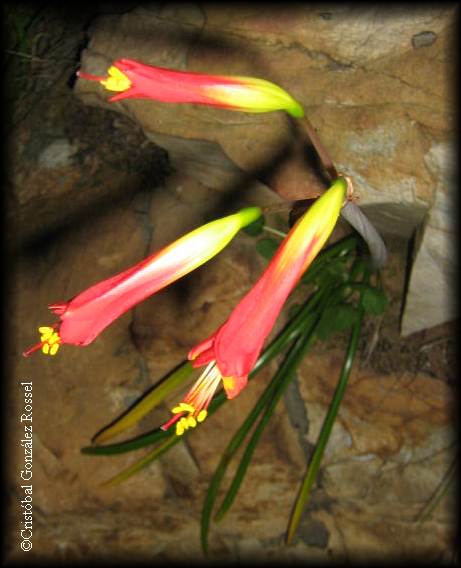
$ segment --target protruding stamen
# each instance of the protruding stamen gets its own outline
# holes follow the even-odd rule
[[[40,339],[41,341],[23,353],[23,356],[27,357],[32,353],[40,349],[44,354],[52,356],[56,354],[60,346],[61,342],[61,338],[57,332],[54,327],[42,326],[37,329],[41,335]]]
[[[100,82],[106,89],[111,91],[122,92],[128,90],[132,84],[129,78],[121,71],[115,66],[111,66],[108,71],[108,77],[100,81]]]
[[[203,422],[207,416],[207,408],[215,392],[222,380],[222,376],[217,366],[215,361],[211,361],[182,402],[172,409],[173,417],[160,428],[165,431],[172,425],[176,423],[176,435],[182,435],[187,429],[196,427],[197,423]]]

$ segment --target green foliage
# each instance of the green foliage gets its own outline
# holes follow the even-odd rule
[[[387,309],[388,305],[388,300],[382,289],[370,287],[367,287],[364,291],[361,300],[362,305],[365,310],[369,313],[373,315],[380,315]]]
[[[353,324],[357,321],[359,313],[355,307],[349,304],[345,304],[337,306],[332,306],[325,309],[322,315],[316,331],[317,337],[322,340],[329,339],[334,333],[343,331],[353,326]]]
[[[269,260],[273,257],[278,248],[280,244],[276,239],[268,237],[257,240],[256,249],[259,254],[265,258]]]
[[[387,299],[381,288],[371,284],[368,264],[360,257],[359,240],[356,236],[350,236],[336,243],[321,253],[302,277],[301,286],[305,293],[305,301],[291,306],[289,322],[263,352],[249,376],[250,380],[275,357],[282,355],[282,363],[270,382],[241,426],[237,430],[223,453],[217,468],[211,480],[202,511],[201,530],[202,549],[207,553],[209,531],[221,486],[229,467],[242,447],[241,457],[214,517],[218,521],[225,515],[235,500],[260,438],[271,418],[282,396],[306,354],[318,340],[328,339],[336,333],[352,328],[350,341],[337,389],[323,426],[313,457],[309,465],[289,522],[287,541],[292,540],[316,477],[345,389],[355,355],[365,312],[375,315],[381,314],[387,308]],[[151,463],[170,448],[198,430],[199,426],[180,437],[175,435],[173,429],[165,432],[159,429],[139,437],[117,444],[83,448],[82,453],[96,455],[111,455],[155,445],[149,453],[106,483],[113,485],[126,479]],[[141,399],[139,408],[134,407],[129,414],[129,425],[136,418],[144,415],[150,404],[159,404],[169,387],[152,391],[149,397]],[[266,258],[271,258],[280,244],[275,238],[264,238],[257,241],[256,250]],[[228,400],[222,391],[211,401],[207,415],[212,416]],[[172,375],[170,379],[176,385],[187,376],[188,366],[179,366],[180,374]],[[117,422],[110,428],[115,432],[121,431]],[[262,226],[251,229],[255,232],[260,230]]]

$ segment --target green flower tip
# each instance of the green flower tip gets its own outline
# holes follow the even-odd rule
[[[243,228],[257,220],[262,214],[262,210],[258,207],[249,207],[241,210],[237,213],[240,219],[241,227]]]
[[[292,106],[286,109],[288,113],[289,114],[295,118],[302,118],[304,115],[304,110],[300,103],[299,103],[293,99],[293,103]]]

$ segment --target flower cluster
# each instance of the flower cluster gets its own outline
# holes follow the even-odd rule
[[[236,306],[227,320],[214,334],[189,352],[188,358],[193,361],[194,368],[206,365],[205,370],[181,403],[172,410],[173,416],[162,428],[166,429],[176,422],[176,432],[179,436],[186,430],[205,419],[207,408],[216,390],[221,383],[229,399],[236,397],[246,385],[248,376],[258,358],[264,343],[272,328],[288,296],[298,282],[301,276],[319,252],[332,232],[346,195],[347,181],[340,177],[312,206],[297,222],[283,241],[275,255],[258,281]]]
[[[248,377],[287,298],[305,271],[324,245],[335,225],[345,198],[349,183],[345,177],[339,177],[332,185],[293,226],[264,272],[254,286],[241,300],[224,323],[209,338],[190,350],[188,357],[195,367],[206,368],[181,402],[172,409],[172,418],[161,427],[166,430],[174,424],[177,436],[206,419],[208,407],[218,387],[222,386],[229,400],[236,397],[246,385]],[[49,309],[61,318],[53,326],[39,328],[40,342],[24,352],[25,357],[40,348],[44,354],[55,355],[61,344],[88,345],[111,323],[132,307],[206,262],[221,251],[241,229],[259,218],[262,212],[258,207],[248,207],[234,214],[211,222],[191,232],[132,267],[92,286],[66,302],[52,304]],[[203,104],[248,112],[265,112],[283,110],[295,117],[303,116],[302,106],[279,86],[261,79],[242,77],[217,76],[166,69],[147,65],[131,59],[119,59],[109,67],[106,76],[97,76],[81,71],[77,74],[83,79],[98,81],[108,90],[118,92],[109,100],[113,102],[131,98],[146,98],[166,102]]]

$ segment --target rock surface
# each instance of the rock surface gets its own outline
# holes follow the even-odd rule
[[[183,443],[119,487],[105,488],[98,485],[135,461],[139,454],[102,458],[83,456],[78,452],[102,426],[110,422],[182,359],[189,348],[217,327],[255,279],[264,262],[254,255],[253,239],[242,234],[218,257],[180,283],[146,301],[111,325],[89,348],[64,347],[54,359],[37,354],[26,360],[17,357],[22,349],[36,340],[33,326],[50,322],[45,306],[52,301],[72,295],[89,284],[139,260],[147,251],[156,249],[203,219],[203,203],[216,203],[217,193],[180,174],[168,178],[167,186],[133,199],[129,206],[108,208],[92,226],[90,239],[87,226],[74,226],[71,235],[51,244],[35,258],[22,258],[16,269],[14,304],[15,318],[8,353],[15,379],[9,400],[10,416],[19,416],[24,403],[20,381],[33,381],[34,472],[34,547],[28,559],[86,560],[90,558],[143,559],[154,561],[182,561],[203,558],[199,545],[200,513],[206,489],[227,442],[253,406],[275,367],[264,372],[232,403],[227,404]],[[452,390],[446,383],[423,374],[386,375],[355,368],[321,471],[318,488],[314,492],[294,545],[287,548],[282,545],[287,521],[311,449],[332,396],[343,358],[342,350],[321,347],[303,363],[299,376],[262,437],[236,503],[221,523],[212,526],[210,545],[214,558],[229,560],[303,561],[383,558],[448,557],[452,540],[452,492],[448,493],[426,525],[424,540],[416,518],[450,466],[453,455]],[[18,471],[24,459],[23,449],[17,442],[11,449],[8,488],[11,516],[9,543],[17,542]],[[164,421],[182,388],[142,421],[131,434],[148,431]],[[21,440],[23,425],[17,420],[10,429],[9,440]],[[20,559],[22,553],[11,544],[11,558]]]
[[[122,57],[134,58],[153,65],[218,74],[260,76],[280,84],[300,101],[340,170],[352,176],[362,205],[371,207],[371,216],[383,233],[411,237],[424,220],[441,180],[427,164],[435,146],[452,144],[454,107],[452,80],[453,7],[369,7],[365,10],[352,7],[292,6],[272,5],[269,13],[253,6],[178,5],[138,7],[122,15],[102,17],[90,30],[90,44],[81,57],[83,70],[103,76],[112,60]],[[315,169],[306,165],[306,153],[293,146],[292,125],[283,114],[252,115],[196,106],[133,100],[107,104],[108,94],[100,85],[78,80],[75,91],[87,104],[96,104],[129,115],[141,126],[147,137],[168,151],[173,166],[189,173],[205,185],[217,189],[234,184],[241,170],[255,176],[286,199],[302,199],[318,195],[324,186]],[[448,251],[453,235],[448,211],[442,215],[443,239],[428,231],[415,255],[415,271],[407,300],[408,311],[403,315],[405,335],[454,318],[445,301],[445,289],[436,286],[429,292],[421,283],[429,275],[425,258],[433,247],[443,246],[445,261],[431,265],[445,282],[454,268],[454,260]],[[414,303],[426,316],[415,315]]]
[[[183,359],[189,348],[216,328],[261,272],[265,262],[255,254],[254,240],[241,233],[226,251],[181,282],[142,303],[113,324],[88,348],[64,346],[54,359],[37,354],[25,360],[19,354],[37,340],[36,326],[53,322],[46,305],[72,296],[91,284],[133,264],[189,229],[246,203],[278,203],[277,196],[244,172],[244,165],[222,160],[223,149],[207,138],[190,141],[168,133],[156,133],[160,146],[168,147],[175,171],[165,177],[165,157],[127,118],[77,104],[62,82],[54,85],[12,137],[12,159],[7,194],[10,233],[8,333],[4,348],[8,373],[6,489],[8,522],[5,537],[8,559],[18,563],[140,559],[156,563],[203,561],[199,538],[202,499],[225,446],[249,412],[277,366],[267,369],[233,402],[227,404],[181,444],[125,483],[110,489],[99,485],[139,458],[143,452],[108,458],[83,456],[79,449]],[[345,400],[297,539],[291,548],[282,546],[287,519],[341,369],[347,335],[315,349],[306,359],[261,440],[241,490],[229,514],[210,531],[211,560],[303,562],[407,558],[424,557],[426,561],[451,560],[455,522],[453,486],[427,521],[416,520],[446,473],[455,454],[453,405],[456,375],[446,362],[439,368],[452,370],[452,381],[433,369],[422,368],[414,350],[403,360],[395,356],[410,345],[396,335],[406,249],[399,241],[382,276],[392,304],[380,326],[394,329],[393,350],[387,351],[389,335],[377,342],[382,365],[355,365]],[[24,424],[19,421],[24,408],[24,380],[33,382],[33,550],[25,553],[19,548],[22,488],[19,473],[24,466]],[[151,21],[139,22],[138,48],[145,42],[169,39],[174,21],[184,21],[192,44],[204,15],[197,7],[163,7],[164,34],[151,34]],[[264,15],[249,8],[240,21],[217,8],[209,13],[217,31],[222,27],[252,28]],[[129,433],[133,435],[158,427],[184,389],[180,389]],[[369,53],[358,42],[348,55],[372,61],[386,50],[385,31],[376,26]],[[264,18],[264,30],[274,47],[287,28],[282,19]],[[416,20],[401,29],[414,38],[421,26],[441,34],[440,18]],[[428,167],[434,180],[442,180],[444,147],[429,152]],[[411,41],[421,51],[433,49],[440,41],[428,35]],[[381,323],[373,320],[367,336],[371,345]],[[186,58],[177,41],[175,62],[185,66]],[[292,21],[296,41],[303,42],[303,28]],[[328,24],[331,15],[328,7],[314,22]],[[120,29],[120,18],[113,17],[113,33]],[[432,227],[438,228],[438,216],[429,218]],[[219,115],[207,110],[211,123]],[[234,113],[233,120],[251,120]],[[130,24],[131,13],[120,17]],[[363,139],[351,137],[358,146]],[[156,6],[149,11],[158,17]]]

